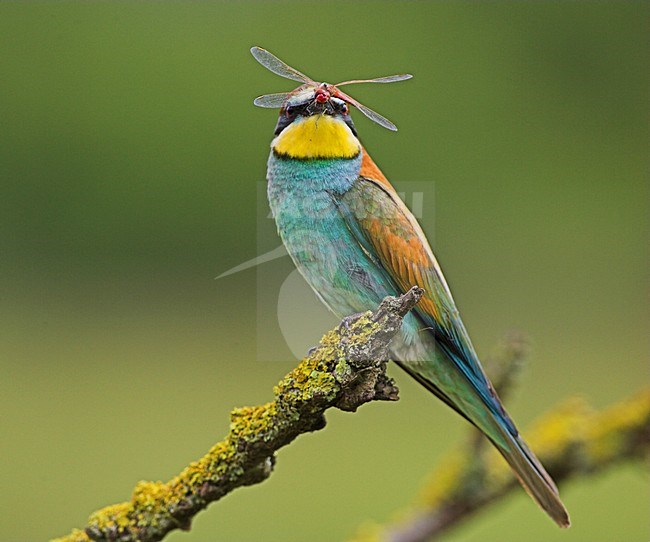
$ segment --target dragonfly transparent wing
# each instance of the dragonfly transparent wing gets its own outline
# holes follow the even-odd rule
[[[367,117],[371,120],[379,125],[392,131],[397,131],[396,125],[378,113],[371,109],[339,90],[337,90],[337,94],[339,94],[341,98],[353,105]]]
[[[370,79],[358,79],[345,81],[334,86],[338,87],[344,85],[354,84],[361,83],[389,83],[407,80],[413,77],[411,74],[397,74],[399,75],[394,75],[376,78]]]
[[[254,101],[254,105],[264,108],[281,108],[292,93],[284,92],[282,93],[277,93],[264,95],[257,97]]]
[[[255,46],[250,49],[251,53],[259,63],[270,71],[282,77],[303,83],[307,83],[314,84],[314,81],[297,70],[288,65],[268,51],[259,47]]]

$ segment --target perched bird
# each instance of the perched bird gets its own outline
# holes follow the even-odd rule
[[[267,174],[269,202],[281,239],[299,271],[322,301],[340,318],[376,307],[385,296],[402,294],[415,285],[424,288],[425,294],[414,310],[405,317],[400,334],[391,347],[391,356],[404,370],[445,403],[481,430],[504,457],[532,498],[563,528],[569,525],[568,514],[559,497],[556,486],[539,461],[520,436],[513,422],[505,410],[481,365],[437,261],[419,224],[359,141],[350,113],[350,105],[383,127],[396,131],[394,124],[339,90],[340,85],[363,82],[385,83],[409,79],[411,75],[398,75],[368,80],[355,80],[333,85],[314,81],[262,48],[253,47],[250,52],[263,66],[280,76],[300,82],[301,86],[290,92],[259,96],[254,103],[262,107],[279,107],[280,111],[271,146]]]

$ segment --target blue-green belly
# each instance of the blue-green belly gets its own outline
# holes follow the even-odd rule
[[[361,158],[346,160],[322,160],[302,161],[276,158],[272,153],[268,165],[268,193],[270,205],[282,240],[297,268],[322,301],[340,318],[352,314],[374,309],[385,296],[400,294],[395,284],[382,270],[381,266],[366,253],[352,233],[336,205],[336,196],[346,193],[358,178]],[[405,317],[400,334],[391,345],[391,355],[406,364],[416,373],[437,384],[466,415],[495,439],[500,438],[489,428],[493,422],[492,416],[470,388],[467,380],[436,345],[434,333],[414,312]]]
[[[298,270],[321,299],[339,318],[375,308],[385,296],[401,293],[366,253],[351,232],[336,205],[334,196],[344,194],[359,177],[361,158],[303,161],[277,158],[271,153],[268,166],[268,193],[270,206],[283,242]],[[414,316],[408,315],[404,322],[402,332],[393,349],[402,350],[400,357],[405,359],[430,358],[434,342],[427,337],[417,337],[423,326]]]

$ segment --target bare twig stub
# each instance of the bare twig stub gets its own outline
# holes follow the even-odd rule
[[[415,287],[399,298],[386,298],[377,310],[346,319],[338,328],[327,333],[315,349],[274,388],[275,400],[260,406],[234,409],[229,434],[202,458],[194,462],[169,482],[141,482],[137,484],[130,501],[106,507],[92,514],[83,530],[77,529],[55,542],[150,542],[162,540],[167,533],[175,529],[189,529],[194,516],[212,502],[217,500],[238,487],[262,482],[271,474],[275,463],[275,452],[292,441],[300,434],[321,429],[325,426],[324,412],[331,407],[353,412],[362,404],[376,400],[398,400],[398,390],[393,381],[385,374],[389,343],[400,328],[403,316],[409,312],[421,298],[423,291]]]

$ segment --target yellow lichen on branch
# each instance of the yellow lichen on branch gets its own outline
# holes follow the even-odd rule
[[[275,400],[260,406],[237,408],[231,412],[229,433],[224,439],[212,447],[204,457],[192,463],[169,482],[138,482],[129,501],[106,507],[92,514],[84,530],[76,530],[54,542],[151,542],[161,540],[170,530],[189,529],[193,517],[210,503],[217,500],[238,487],[261,482],[271,474],[275,461],[275,452],[303,433],[320,429],[325,425],[324,411],[332,407],[352,412],[363,404],[375,400],[396,400],[398,390],[385,372],[389,342],[399,330],[402,318],[420,299],[422,290],[414,288],[399,298],[386,298],[377,310],[344,321],[338,328],[327,333],[316,348],[274,388]]]

